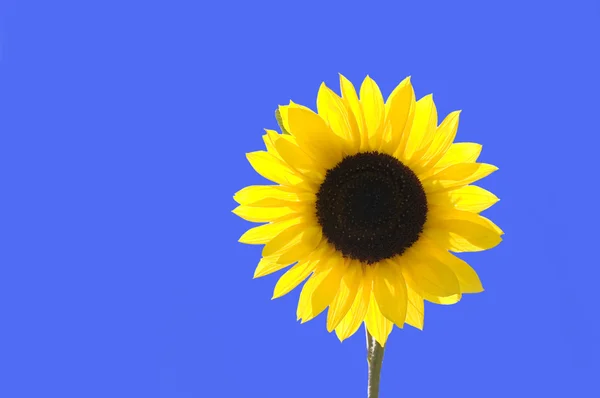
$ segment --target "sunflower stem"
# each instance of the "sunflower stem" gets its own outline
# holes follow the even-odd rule
[[[384,353],[384,349],[370,334],[366,329],[367,347],[368,377],[368,398],[379,398],[379,389],[381,372]]]

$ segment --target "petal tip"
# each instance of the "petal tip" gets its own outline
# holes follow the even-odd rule
[[[250,161],[251,161],[253,157],[256,157],[256,154],[260,152],[261,151],[255,151],[253,152],[249,152],[245,154],[247,160]]]
[[[253,278],[251,279],[256,279],[261,277],[263,276],[262,274],[257,271],[259,270],[255,270],[254,275],[253,273]]]

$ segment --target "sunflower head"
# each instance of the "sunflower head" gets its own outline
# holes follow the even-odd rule
[[[246,220],[265,224],[249,229],[240,239],[241,243],[265,245],[254,277],[260,277],[290,267],[279,279],[275,287],[273,298],[285,295],[305,280],[298,303],[297,316],[304,323],[327,309],[327,330],[335,332],[341,341],[355,333],[363,322],[370,333],[381,345],[385,344],[394,324],[402,329],[405,323],[422,330],[424,317],[424,300],[439,304],[455,304],[464,294],[484,291],[477,274],[468,264],[451,253],[486,250],[497,245],[503,232],[481,213],[499,200],[492,193],[471,184],[497,170],[495,166],[476,162],[482,146],[472,143],[454,143],[460,112],[451,112],[438,126],[438,114],[431,94],[416,101],[410,77],[400,83],[385,102],[377,84],[368,76],[362,83],[359,96],[351,83],[340,74],[341,97],[322,84],[317,95],[317,112],[295,103],[279,107],[277,117],[283,133],[268,129],[263,137],[266,150],[248,153],[247,157],[256,172],[276,184],[245,187],[233,196],[240,205],[233,212]]]

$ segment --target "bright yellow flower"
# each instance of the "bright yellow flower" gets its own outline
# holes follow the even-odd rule
[[[343,340],[354,334],[364,321],[371,336],[384,346],[394,324],[401,328],[406,323],[422,330],[424,318],[424,300],[440,304],[455,304],[463,293],[476,293],[484,290],[475,271],[465,262],[449,252],[471,252],[489,249],[499,244],[503,233],[493,222],[478,214],[499,200],[492,193],[471,184],[498,169],[494,166],[476,162],[482,147],[474,143],[454,143],[460,111],[450,113],[438,127],[438,116],[432,96],[428,95],[417,101],[409,77],[399,84],[385,103],[379,88],[369,76],[364,80],[360,89],[360,99],[351,83],[340,74],[341,98],[322,83],[317,98],[318,113],[295,103],[279,107],[284,133],[268,130],[263,137],[267,150],[248,153],[247,158],[257,173],[279,185],[249,186],[239,191],[233,198],[240,204],[233,212],[247,221],[267,223],[251,229],[240,238],[241,243],[265,245],[254,277],[260,277],[291,266],[280,278],[275,287],[273,298],[285,295],[308,278],[302,289],[297,310],[297,319],[307,322],[328,308],[327,328]]]

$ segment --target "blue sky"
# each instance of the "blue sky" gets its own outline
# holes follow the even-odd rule
[[[466,297],[456,306],[426,306],[425,330],[395,330],[389,339],[382,378],[382,397],[462,397],[599,396],[598,245],[597,183],[598,145],[600,3],[596,1],[382,2],[346,2],[50,1],[3,0],[0,4],[0,173],[2,184],[0,271],[0,397],[31,397],[366,397],[365,339],[363,330],[342,344],[326,331],[323,315],[302,326],[294,319],[298,291],[271,302],[276,276],[251,279],[261,248],[237,244],[238,237],[252,225],[231,214],[233,193],[245,186],[264,182],[247,164],[244,153],[261,149],[263,128],[276,128],[273,110],[290,100],[313,107],[321,81],[338,91],[338,72],[358,84],[368,74],[378,82],[385,96],[409,74],[419,97],[433,92],[440,116],[463,109],[457,140],[483,143],[482,161],[498,165],[500,170],[480,183],[502,199],[485,213],[506,231],[504,242],[495,250],[462,256],[480,273],[486,292]]]

